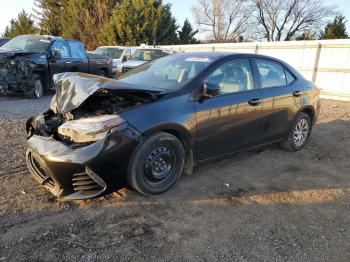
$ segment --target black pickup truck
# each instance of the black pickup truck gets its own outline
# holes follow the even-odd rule
[[[78,72],[89,73],[106,77],[112,77],[112,60],[102,56],[87,54],[83,45],[80,41],[72,40],[67,40],[59,37],[36,35],[21,35],[9,41],[0,48],[0,93],[21,93],[32,98],[40,98],[44,92],[53,86],[53,75],[57,73],[68,72]]]

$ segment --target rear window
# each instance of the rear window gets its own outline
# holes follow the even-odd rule
[[[289,71],[285,70],[286,77],[287,83],[288,85],[292,83],[296,79]]]

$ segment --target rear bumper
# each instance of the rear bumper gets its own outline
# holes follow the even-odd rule
[[[33,135],[28,141],[28,147],[26,155],[27,166],[31,173],[38,182],[61,200],[74,200],[92,198],[100,195],[107,190],[108,187],[119,181],[124,180],[130,156],[138,144],[138,140],[116,132],[109,135],[104,139],[89,145],[75,148],[66,145],[50,137],[44,137]]]
[[[314,109],[315,107],[315,112],[314,123],[313,123],[314,125],[317,121],[320,113],[321,107],[321,100],[319,97],[315,102]]]

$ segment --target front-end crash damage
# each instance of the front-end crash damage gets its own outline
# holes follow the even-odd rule
[[[4,93],[11,92],[27,92],[31,90],[33,86],[33,74],[40,74],[47,70],[47,63],[45,54],[32,54],[24,52],[15,53],[7,52],[5,54],[0,52],[0,92]]]
[[[27,157],[28,168],[37,180],[59,198],[65,200],[81,199],[95,197],[106,191],[108,185],[115,181],[122,181],[130,156],[142,138],[142,134],[134,127],[122,118],[121,114],[128,110],[156,100],[162,95],[158,92],[138,89],[124,86],[114,80],[78,73],[65,73],[54,76],[57,93],[53,98],[49,110],[34,118],[29,119],[27,123],[28,144]]]

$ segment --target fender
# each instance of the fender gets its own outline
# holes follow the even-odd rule
[[[175,123],[167,122],[166,122],[153,126],[142,133],[147,137],[159,132],[167,132],[172,134],[179,138],[181,142],[183,142],[187,150],[188,149],[193,149],[194,141],[193,137],[188,129],[179,124]]]

